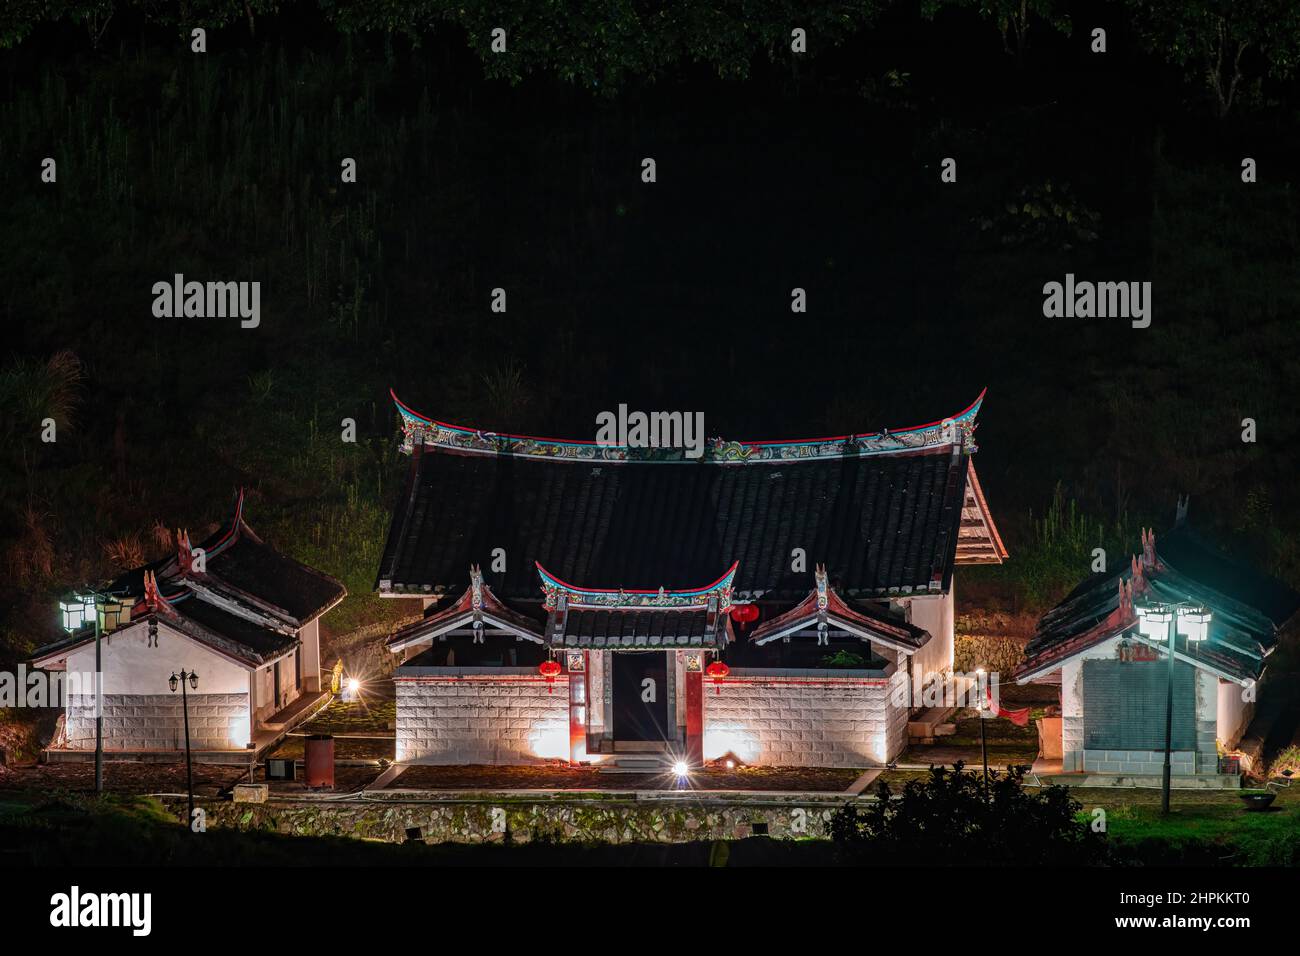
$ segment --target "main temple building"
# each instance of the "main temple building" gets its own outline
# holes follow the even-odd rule
[[[907,747],[908,723],[923,709],[916,690],[946,685],[953,677],[954,571],[960,565],[1000,563],[1007,557],[974,469],[974,433],[983,395],[957,415],[919,426],[795,442],[710,440],[696,459],[677,449],[643,449],[492,433],[435,421],[396,400],[411,466],[389,532],[376,587],[384,597],[424,599],[424,617],[391,636],[397,692],[397,760],[412,764],[529,763],[552,759],[632,766],[734,760],[757,765],[870,766],[886,763]]]

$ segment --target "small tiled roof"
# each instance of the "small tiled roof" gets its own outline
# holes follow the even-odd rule
[[[173,607],[179,617],[182,630],[188,630],[183,624],[189,622],[210,633],[226,639],[232,644],[231,654],[247,662],[258,665],[281,656],[294,648],[300,642],[294,633],[275,630],[195,597],[188,599],[174,602]],[[160,615],[159,620],[167,621],[166,617]]]
[[[842,630],[867,640],[875,639],[882,643],[911,653],[923,647],[931,638],[929,632],[866,602],[847,603],[832,589],[828,589],[825,616],[828,626]],[[817,625],[821,614],[818,605],[818,592],[814,589],[801,603],[785,613],[770,619],[756,628],[750,637],[750,643],[761,645],[782,636]]]
[[[144,594],[144,577],[147,572],[155,572],[165,593],[175,581],[190,580],[237,603],[249,603],[299,626],[305,625],[338,603],[346,594],[346,587],[335,578],[285,555],[266,545],[244,519],[244,494],[241,489],[237,496],[231,518],[220,528],[195,546],[206,553],[206,570],[202,573],[181,569],[177,553],[123,573],[108,586],[107,591],[118,595],[140,597]]]
[[[225,584],[284,611],[299,623],[308,622],[333,606],[346,594],[346,587],[336,579],[276,551],[251,534],[241,534],[234,543],[209,561],[207,574]]]
[[[152,608],[143,603],[136,606],[130,623],[107,635],[106,640],[125,628],[153,620],[166,625],[229,658],[254,669],[286,655],[301,642],[294,633],[268,621],[260,624],[211,604],[192,592],[183,591],[174,595],[166,607]],[[38,649],[31,659],[41,666],[61,660],[75,650],[94,641],[94,626],[88,626],[65,638]]]
[[[718,647],[725,642],[725,634],[709,627],[707,610],[680,610],[627,608],[623,609],[573,609],[565,616],[562,631],[551,634],[553,644],[558,646],[586,648]]]
[[[253,668],[283,655],[300,643],[295,632],[339,602],[347,589],[337,580],[275,551],[259,539],[243,518],[244,495],[239,492],[233,514],[227,524],[198,545],[207,556],[204,572],[182,564],[191,554],[187,535],[180,535],[177,553],[121,574],[105,590],[120,597],[137,599],[132,611],[132,623],[153,617]],[[35,660],[52,660],[93,639],[93,626],[38,650]]]
[[[1121,599],[1121,587],[1134,588],[1133,604],[1143,601],[1170,603],[1189,601],[1206,606],[1213,614],[1208,639],[1191,648],[1186,658],[1223,676],[1242,681],[1260,678],[1267,658],[1277,645],[1277,630],[1294,616],[1300,597],[1283,584],[1223,555],[1188,529],[1181,526],[1161,539],[1157,535],[1141,561],[1135,560],[1121,572],[1087,579],[1041,619],[1035,636],[1026,647],[1024,659],[1012,675],[1018,680],[1027,680],[1048,673],[1089,648],[1136,628],[1136,611]],[[1267,610],[1251,602],[1263,602]]]
[[[1197,533],[1187,524],[1182,524],[1158,539],[1155,547],[1162,563],[1192,579],[1204,583],[1265,615],[1280,630],[1300,611],[1300,595],[1281,581],[1232,556]]]
[[[395,652],[408,646],[453,630],[473,625],[475,621],[513,631],[520,636],[539,643],[543,641],[541,634],[542,623],[512,609],[498,600],[490,587],[482,585],[482,606],[475,612],[472,585],[458,598],[441,608],[433,607],[419,620],[396,631],[387,642],[389,649]]]

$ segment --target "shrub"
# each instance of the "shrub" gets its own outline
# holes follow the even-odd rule
[[[961,762],[952,769],[932,768],[928,779],[908,781],[896,797],[886,781],[878,785],[876,802],[860,810],[852,804],[841,808],[831,820],[832,838],[846,861],[884,865],[1097,865],[1105,862],[1109,853],[1105,839],[1078,816],[1082,806],[1070,797],[1068,789],[1054,785],[1030,792],[1023,785],[1024,768],[1016,767],[991,775],[986,801],[981,776],[962,772]]]

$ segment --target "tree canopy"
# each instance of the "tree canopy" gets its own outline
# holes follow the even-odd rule
[[[703,63],[724,78],[745,78],[759,60],[775,61],[791,53],[799,29],[806,52],[813,55],[870,33],[884,13],[908,10],[887,0],[852,0],[810,5],[791,0],[724,0],[703,5],[689,0],[541,0],[466,4],[437,0],[303,0],[303,4],[339,32],[400,34],[416,42],[436,31],[455,30],[481,59],[486,77],[514,82],[533,72],[546,72],[587,89],[613,96],[630,81],[652,82],[673,67]],[[1118,11],[1146,53],[1180,68],[1210,96],[1214,111],[1222,117],[1263,79],[1292,80],[1300,53],[1300,8],[1286,0],[1124,0]],[[92,47],[132,22],[184,31],[242,26],[255,35],[258,21],[289,7],[278,0],[9,0],[0,10],[0,49],[22,44],[42,24],[71,23],[83,28]],[[997,28],[1004,50],[1022,61],[1033,37],[1051,31],[1070,36],[1075,25],[1061,0],[921,0],[914,12],[931,19],[949,8],[968,8]]]

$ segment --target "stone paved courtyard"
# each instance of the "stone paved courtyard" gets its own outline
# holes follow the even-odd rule
[[[549,789],[618,791],[635,790],[727,790],[760,791],[837,792],[846,790],[864,772],[856,769],[765,768],[707,769],[692,773],[683,787],[672,774],[603,773],[593,767],[572,768],[558,764],[553,766],[521,767],[447,766],[411,766],[392,782],[390,789],[460,790],[465,789]]]

